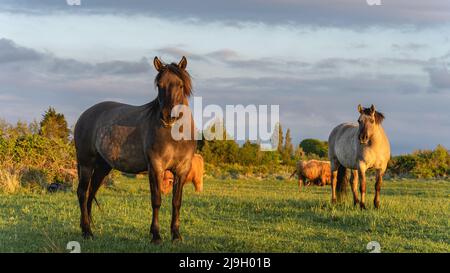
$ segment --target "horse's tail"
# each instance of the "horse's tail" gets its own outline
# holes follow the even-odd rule
[[[290,179],[297,173],[297,169],[295,170],[294,171],[290,176],[289,179]]]
[[[336,188],[337,196],[338,201],[345,197],[347,190],[348,180],[347,171],[345,167],[341,165],[342,166],[339,166],[337,173],[337,184]]]
[[[93,200],[94,200],[98,208],[101,210],[100,204],[99,203],[96,197],[94,196]]]

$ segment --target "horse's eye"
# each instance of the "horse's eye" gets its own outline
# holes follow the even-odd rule
[[[359,125],[361,122],[361,120],[358,120]]]

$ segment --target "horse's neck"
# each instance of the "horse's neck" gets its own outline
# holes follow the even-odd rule
[[[383,127],[380,125],[378,125],[377,128],[371,138],[371,142],[372,144],[371,146],[385,145],[386,137]]]

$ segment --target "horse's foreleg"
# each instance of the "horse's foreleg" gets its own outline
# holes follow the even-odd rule
[[[337,201],[336,193],[337,179],[337,170],[332,170],[331,175],[331,180],[332,198],[332,203],[336,203]]]
[[[186,174],[182,175],[177,174],[175,177],[174,185],[173,189],[172,206],[172,217],[171,226],[172,240],[173,242],[182,240],[182,238],[179,231],[180,221],[180,211],[182,200],[182,194],[183,186],[185,182],[186,178]]]
[[[79,202],[80,210],[81,214],[80,221],[80,226],[82,231],[82,235],[85,239],[89,238],[93,236],[90,225],[90,220],[87,203],[88,203],[89,192],[90,183],[92,175],[93,168],[88,166],[79,165],[78,170],[79,182],[77,190],[77,194]]]
[[[303,178],[300,176],[298,178],[298,190],[301,191],[302,185],[304,182]]]
[[[149,168],[149,178],[151,195],[152,213],[152,221],[150,231],[152,234],[152,238],[151,242],[155,244],[160,244],[162,240],[160,235],[159,216],[159,211],[161,204],[161,194],[160,185],[162,185],[164,176],[164,171],[153,168]]]
[[[361,195],[360,206],[361,209],[366,209],[365,204],[366,185],[366,181],[365,168],[361,168],[361,166],[358,170],[358,175],[360,179],[360,191]]]
[[[382,170],[378,169],[376,172],[376,176],[375,191],[374,204],[375,208],[379,208],[380,204],[380,193],[382,182],[383,173]]]
[[[356,170],[352,170],[351,173],[351,184],[353,196],[354,203],[355,207],[359,202],[357,190],[358,186],[358,171]]]

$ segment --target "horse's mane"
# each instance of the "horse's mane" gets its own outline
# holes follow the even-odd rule
[[[187,97],[191,96],[192,92],[192,85],[191,78],[188,72],[184,69],[180,68],[177,64],[173,63],[165,65],[164,65],[155,78],[155,85],[157,85],[163,74],[167,72],[172,73],[176,75],[183,81],[184,89],[184,93]]]
[[[375,115],[375,120],[376,124],[381,124],[385,118],[384,114],[380,112],[376,111],[375,112],[374,117]],[[371,115],[372,112],[370,108],[364,108],[363,111],[364,114],[367,115]]]

